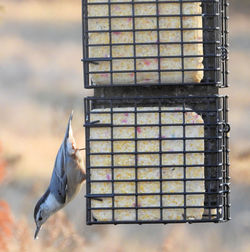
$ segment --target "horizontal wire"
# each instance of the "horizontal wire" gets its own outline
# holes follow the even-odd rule
[[[161,83],[155,83],[137,82],[134,81],[129,84],[123,84],[114,82],[111,84],[104,84],[98,85],[100,84],[91,83],[87,86],[84,87],[87,89],[91,89],[95,88],[97,89],[109,87],[134,87],[145,87],[160,86],[160,87],[168,85],[169,86],[187,86],[185,87],[191,86],[195,86],[199,87],[210,86],[221,87],[222,81],[219,81],[209,80],[207,81],[203,81],[199,83],[195,82],[185,82],[180,84],[180,83],[173,82],[171,83],[166,83],[162,81]],[[86,76],[89,76],[89,74],[86,74]]]
[[[209,168],[215,168],[222,167],[223,165],[223,163],[220,163],[216,164],[194,164],[186,165],[188,164],[178,165],[173,164],[171,165],[163,165],[165,164],[159,165],[149,165],[125,166],[120,166],[116,165],[112,166],[94,166],[90,165],[89,168],[90,169],[127,169],[132,169],[139,168],[137,169],[144,168],[167,168],[171,169],[176,168],[189,168],[189,167],[193,168],[197,167],[202,168],[205,166]]]
[[[105,4],[112,5],[117,5],[121,4],[130,5],[138,5],[156,4],[156,2],[151,0],[145,1],[136,1],[138,2],[130,1],[126,1],[112,2],[107,0],[106,2],[104,1],[94,1],[96,2],[90,1],[92,2],[86,1],[84,2],[86,6],[87,5],[101,5]],[[188,3],[217,3],[221,0],[184,0],[183,3],[183,4]],[[159,4],[170,3],[178,4],[178,2],[173,0],[161,0],[159,3]]]
[[[142,219],[137,221],[135,220],[117,220],[111,221],[109,220],[105,221],[101,221],[97,220],[95,221],[91,220],[87,221],[87,225],[91,225],[96,224],[100,225],[115,224],[115,225],[122,224],[140,224],[138,225],[147,224],[158,224],[185,223],[222,223],[228,221],[222,218],[224,217],[217,218],[217,214],[211,214],[207,217],[209,218],[199,219],[188,218],[181,220],[174,219],[176,220],[165,218],[161,220],[159,219],[161,218],[154,220],[144,220]]]
[[[164,179],[134,179],[114,179],[106,180],[102,179],[98,180],[91,180],[91,183],[122,183],[126,182],[130,183],[135,182],[143,183],[158,182],[177,182],[194,181],[222,181],[223,179],[223,177],[217,177],[215,178],[182,178]]]
[[[127,141],[131,142],[138,141],[158,141],[160,140],[165,141],[163,140],[169,141],[174,140],[172,141],[181,140],[217,140],[222,139],[222,136],[217,136],[219,137],[187,137],[183,138],[179,137],[173,138],[162,138],[164,137],[158,138],[138,138],[113,138],[90,138],[86,140],[89,142],[93,142],[100,141],[108,142],[115,141],[113,142]]]
[[[121,155],[119,156],[126,155],[136,155],[134,154],[142,155],[146,155],[169,154],[201,154],[222,153],[223,149],[221,149],[223,148],[212,151],[205,150],[199,151],[201,150],[193,150],[187,151],[189,150],[177,151],[151,151],[145,152],[147,151],[141,152],[137,151],[129,152],[91,152],[87,154],[91,156],[96,156],[113,155]]]
[[[118,29],[106,30],[88,30],[85,32],[92,33],[105,33],[126,32],[138,32],[155,31],[194,31],[199,30],[204,31],[208,31],[212,32],[221,29],[218,27],[214,27],[203,29],[205,28],[199,27],[193,27],[191,28],[155,28],[141,29],[137,28],[133,29],[122,29],[116,30]]]
[[[189,45],[197,44],[208,45],[219,45],[220,43],[220,41],[181,41],[161,42],[156,41],[154,42],[138,42],[132,43],[134,42],[120,43],[103,43],[93,44],[95,43],[88,44],[88,47],[94,47],[99,46],[97,47],[104,46],[129,46],[151,45],[180,45],[184,44]]]
[[[110,193],[102,194],[86,194],[85,197],[88,198],[108,198],[118,196],[151,196],[168,195],[221,195],[226,192],[223,190],[218,190],[220,191],[212,192],[166,192],[148,193],[138,193],[140,192],[134,193],[120,193],[108,194]]]

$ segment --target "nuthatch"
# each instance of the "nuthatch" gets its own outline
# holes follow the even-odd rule
[[[71,124],[73,115],[73,111],[72,110],[68,123],[65,136],[63,141],[57,154],[51,179],[50,184],[47,190],[37,203],[34,210],[34,217],[36,224],[36,229],[34,237],[36,239],[41,228],[41,227],[51,215],[62,208],[74,198],[74,197],[79,191],[81,187],[82,183],[86,179],[86,175],[83,166],[83,161],[80,155],[80,149],[77,150],[75,140],[73,136],[72,128]]]

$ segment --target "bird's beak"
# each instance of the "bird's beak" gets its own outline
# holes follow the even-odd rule
[[[34,239],[38,239],[38,234],[41,228],[41,226],[37,226],[34,237]]]

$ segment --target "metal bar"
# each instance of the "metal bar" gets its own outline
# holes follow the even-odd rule
[[[126,193],[106,194],[92,194],[90,195],[86,194],[86,197],[89,198],[107,198],[115,196],[144,196],[161,195],[199,195],[203,194],[218,195],[223,195],[224,191],[223,189],[222,191],[214,192],[178,192],[171,192],[153,193]]]
[[[87,2],[88,5],[104,5],[108,3],[109,4],[114,4],[114,5],[118,3],[119,4],[126,4],[124,5],[133,4],[140,4],[145,5],[145,3],[148,4],[155,4],[155,1],[145,1],[139,2],[141,1],[135,2],[122,1],[116,2],[101,2],[95,1],[97,2]],[[204,3],[202,2],[209,3],[217,3],[221,0],[185,0],[185,3]],[[175,3],[175,5],[177,1],[176,0],[174,1],[161,1],[161,3]]]

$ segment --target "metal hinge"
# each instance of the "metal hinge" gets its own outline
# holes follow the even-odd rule
[[[221,49],[221,55],[222,61],[224,61],[228,59],[228,48],[227,48],[224,46],[222,46]]]
[[[230,125],[231,124],[225,123],[223,125],[223,130],[225,133],[229,133],[231,128]]]

